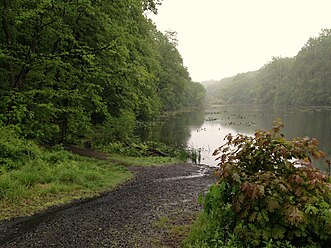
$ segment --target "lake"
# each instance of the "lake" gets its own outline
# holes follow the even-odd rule
[[[307,136],[315,138],[319,140],[321,149],[328,154],[328,158],[331,158],[331,107],[283,107],[247,105],[231,105],[229,106],[212,106],[204,109],[204,110],[180,113],[168,118],[162,124],[152,127],[140,129],[139,133],[143,140],[150,140],[159,141],[173,145],[197,149],[201,149],[202,163],[212,166],[216,166],[215,157],[212,156],[213,151],[224,143],[224,137],[229,133],[233,134],[242,133],[248,135],[253,135],[256,129],[264,129],[271,130],[274,120],[281,119],[285,126],[282,133],[289,139],[296,137],[303,137]]]

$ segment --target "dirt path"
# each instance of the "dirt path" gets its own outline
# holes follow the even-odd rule
[[[86,202],[82,202],[70,205],[65,208],[59,208],[40,216],[19,220],[0,222],[0,247],[131,247],[179,247],[187,230],[186,224],[191,223],[201,207],[197,202],[198,195],[205,192],[214,180],[212,170],[205,166],[186,164],[184,165],[173,165],[161,167],[133,167],[129,168],[136,174],[135,179],[104,195],[103,197]]]

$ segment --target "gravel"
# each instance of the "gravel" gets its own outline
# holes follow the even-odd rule
[[[156,225],[164,216],[174,218],[178,217],[184,223],[183,216],[193,216],[202,209],[197,201],[198,195],[205,192],[215,180],[213,176],[213,169],[203,165],[178,164],[159,167],[129,167],[135,174],[135,179],[128,182],[98,198],[86,201],[79,201],[64,206],[56,207],[35,216],[0,222],[0,247],[7,247],[125,247],[180,247],[181,242],[184,237],[179,235],[175,238],[169,238],[169,233]]]

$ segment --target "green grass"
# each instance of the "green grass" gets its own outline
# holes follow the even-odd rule
[[[125,166],[131,165],[140,166],[163,165],[179,163],[183,160],[167,157],[153,157],[143,156],[133,148],[127,147],[122,144],[114,144],[107,149],[126,155],[113,155],[107,160],[101,160],[85,157],[78,156],[64,150],[61,146],[54,147],[51,151],[44,149],[34,142],[26,140],[18,135],[13,127],[6,127],[0,126],[0,220],[9,219],[14,217],[30,215],[43,210],[50,206],[67,203],[75,199],[96,196],[115,187],[121,183],[132,178],[132,174]],[[130,157],[131,153],[139,157]],[[141,145],[142,149],[147,149],[147,147]]]
[[[166,157],[160,157],[156,156],[148,157],[133,157],[115,154],[111,154],[109,157],[109,160],[115,162],[128,166],[158,166],[174,164],[179,163],[183,163],[183,160],[179,159],[180,158]]]
[[[67,203],[74,199],[91,197],[113,188],[119,184],[133,177],[133,175],[124,167],[106,160],[99,160],[71,155],[64,151],[58,153],[56,157],[64,157],[54,162],[50,162],[45,159],[36,159],[29,161],[23,166],[18,169],[5,172],[0,175],[0,220],[26,215],[30,215],[45,209],[50,206]],[[46,155],[52,156],[50,153]]]
[[[239,241],[235,234],[226,235],[229,237],[224,242],[224,234],[222,229],[218,226],[217,220],[211,221],[204,212],[201,212],[197,218],[195,222],[191,227],[190,231],[183,242],[182,245],[183,248],[208,248],[212,247],[225,248],[242,248],[253,247],[249,245]],[[288,240],[275,240],[271,239],[268,241],[263,243],[258,247],[265,248],[297,248],[291,244]],[[320,248],[321,246],[315,243],[316,244],[311,244],[300,247],[301,248]]]
[[[155,235],[151,241],[154,247],[179,247],[183,241],[189,234],[192,227],[192,223],[196,220],[197,213],[195,212],[187,211],[183,209],[176,209],[170,212],[169,212],[167,216],[160,216],[159,219],[152,224],[154,229],[156,229],[160,235]]]
[[[217,239],[217,235],[212,236],[212,235],[217,233],[214,228],[209,222],[206,217],[204,213],[202,211],[198,217],[195,223],[192,225],[190,233],[184,241],[182,247],[187,248],[194,248],[192,247],[199,248],[218,247],[228,247],[222,244],[218,244]]]
[[[68,203],[75,199],[92,197],[111,189],[123,182],[132,178],[132,173],[124,166],[148,166],[173,164],[183,162],[180,159],[168,157],[132,157],[121,155],[111,155],[108,160],[101,160],[85,157],[78,156],[62,150],[52,151],[40,150],[37,156],[27,158],[25,162],[20,164],[17,168],[0,172],[0,220],[9,219],[14,217],[30,215],[43,210],[51,206]]]

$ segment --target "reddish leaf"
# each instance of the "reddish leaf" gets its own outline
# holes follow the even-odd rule
[[[302,178],[298,175],[295,175],[294,180],[297,184],[302,184],[304,182]]]
[[[252,187],[251,195],[251,199],[252,199],[254,200],[259,198],[260,194],[260,190],[258,186],[256,185],[254,185],[253,189]]]
[[[244,182],[241,186],[241,190],[244,192],[249,190],[251,187],[249,183],[248,182]]]
[[[318,146],[319,145],[319,141],[317,139],[313,138],[312,140],[312,144],[316,146]]]
[[[304,216],[302,212],[297,208],[299,207],[293,206],[292,206],[287,209],[288,217],[288,222],[292,224],[297,224],[303,221],[304,217],[302,216]]]
[[[279,185],[278,185],[281,191],[283,192],[287,192],[288,191],[287,187],[280,183]]]

